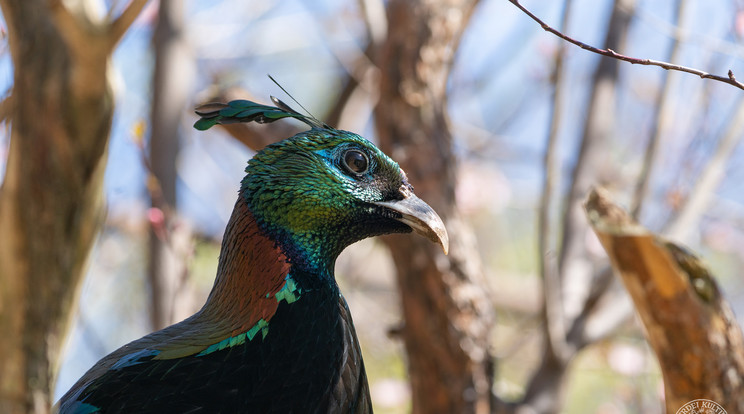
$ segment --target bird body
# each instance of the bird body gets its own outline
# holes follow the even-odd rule
[[[242,107],[255,112],[251,121],[267,122],[289,116],[311,123],[313,129],[266,147],[249,162],[239,195],[223,239],[215,284],[202,310],[187,319],[121,347],[94,365],[58,402],[61,413],[173,412],[178,413],[247,412],[265,413],[369,413],[372,409],[364,365],[351,314],[334,278],[333,268],[337,255],[351,243],[373,235],[414,230],[440,242],[446,251],[446,233],[438,215],[414,195],[400,167],[361,136],[345,131],[338,131],[285,107],[270,107],[240,100]],[[204,118],[210,121],[219,116],[210,111]],[[291,114],[268,119],[266,114]]]

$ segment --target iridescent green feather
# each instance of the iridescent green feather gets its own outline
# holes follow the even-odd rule
[[[234,100],[227,103],[209,103],[196,108],[196,112],[201,118],[193,126],[199,130],[206,130],[217,124],[228,124],[245,122],[270,123],[285,118],[293,118],[299,120],[313,128],[326,129],[331,129],[329,126],[314,118],[299,113],[277,98],[272,96],[271,99],[277,106],[271,106],[260,104],[247,100]]]

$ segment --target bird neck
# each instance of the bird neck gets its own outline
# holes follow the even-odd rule
[[[264,229],[256,219],[244,197],[239,196],[227,225],[222,244],[216,279],[212,290],[200,313],[214,321],[220,321],[224,328],[235,333],[244,332],[252,328],[256,320],[263,319],[268,321],[276,312],[279,301],[285,300],[291,303],[302,292],[329,288],[337,293],[338,288],[333,277],[332,267],[320,266],[307,267],[305,258],[300,257],[303,251],[292,244],[292,239],[284,235],[274,235]]]
[[[249,174],[244,181],[239,194],[261,230],[278,245],[280,249],[295,270],[301,272],[319,276],[304,282],[311,284],[322,282],[335,285],[334,272],[335,261],[343,249],[354,241],[344,235],[350,233],[349,224],[339,225],[327,208],[306,206],[307,200],[272,195],[274,203],[266,203],[264,194],[271,191],[264,188],[254,189],[248,183]]]

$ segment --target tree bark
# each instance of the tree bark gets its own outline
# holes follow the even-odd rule
[[[10,146],[5,178],[0,191],[0,280],[0,363],[0,413],[44,413],[49,411],[60,351],[90,249],[102,222],[104,212],[101,192],[107,143],[113,112],[113,101],[106,74],[110,54],[119,39],[146,1],[135,0],[119,18],[107,25],[97,26],[80,15],[73,15],[61,2],[1,0],[0,5],[7,24],[11,56],[14,64],[14,83],[8,120],[12,125]]]
[[[401,332],[407,353],[412,390],[413,413],[485,413],[490,411],[490,394],[492,371],[488,342],[493,316],[492,305],[484,289],[483,275],[472,232],[458,215],[454,197],[456,164],[452,149],[452,138],[446,118],[446,83],[459,39],[477,2],[473,0],[423,1],[397,1],[388,2],[388,36],[379,54],[378,67],[382,70],[380,98],[375,110],[376,125],[381,148],[401,163],[418,195],[432,205],[444,220],[452,242],[448,257],[427,240],[415,237],[390,236],[385,238],[395,262],[405,324]]]
[[[158,22],[152,39],[155,53],[155,66],[153,80],[153,98],[151,112],[152,129],[150,139],[150,163],[153,182],[149,184],[152,207],[161,211],[164,218],[163,223],[153,223],[150,233],[148,279],[150,286],[150,315],[153,330],[159,330],[192,314],[190,295],[177,295],[184,285],[190,236],[188,226],[178,220],[176,191],[177,181],[176,163],[179,144],[179,132],[186,102],[190,102],[189,95],[193,77],[193,61],[183,38],[183,1],[160,0]]]
[[[728,304],[722,296],[716,282],[697,257],[682,248],[651,233],[639,225],[623,210],[612,203],[604,192],[592,191],[585,205],[587,217],[631,296],[645,328],[647,338],[658,358],[664,381],[667,414],[674,413],[687,403],[697,399],[707,399],[718,403],[729,413],[744,413],[744,336]]]

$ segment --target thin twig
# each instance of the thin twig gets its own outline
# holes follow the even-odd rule
[[[723,39],[712,35],[690,31],[668,22],[658,17],[642,8],[636,10],[634,17],[637,17],[639,22],[644,22],[650,27],[661,33],[682,43],[690,45],[694,45],[711,52],[740,59],[744,59],[744,48],[741,44]]]
[[[618,53],[611,49],[601,49],[576,40],[549,26],[523,6],[516,0],[508,0],[540,25],[544,30],[553,34],[581,48],[597,54],[634,64],[653,66],[657,66],[667,70],[673,70],[693,74],[698,76],[703,79],[709,79],[729,84],[738,88],[744,90],[744,84],[736,80],[733,72],[730,69],[726,77],[713,74],[700,70],[666,62],[649,59],[640,59],[628,56]]]
[[[372,60],[372,56],[377,46],[371,37],[366,47],[359,47],[352,49],[346,47],[342,49],[336,45],[336,43],[330,40],[331,36],[330,30],[325,25],[321,25],[319,33],[328,46],[329,50],[340,64],[343,69],[351,76],[356,83],[360,86],[370,95],[374,95],[378,92],[379,69]],[[370,21],[365,18],[365,25],[370,33],[372,32],[371,26],[379,23]]]
[[[744,137],[742,130],[744,126],[744,98],[738,102],[738,106],[733,115],[732,120],[723,136],[718,143],[713,154],[694,185],[683,205],[665,227],[662,233],[670,239],[683,241],[688,236],[690,231],[695,225],[696,220],[700,218],[708,204],[715,190],[723,179],[726,166],[733,153],[735,148]]]
[[[662,132],[669,121],[671,116],[670,111],[671,106],[672,80],[675,78],[665,71],[664,76],[662,91],[657,95],[654,107],[656,111],[652,128],[652,132],[649,138],[644,155],[644,160],[639,174],[634,193],[630,211],[631,216],[637,220],[640,216],[644,202],[647,197],[656,154]],[[673,24],[677,25],[683,23],[687,2],[686,0],[677,0],[677,6]],[[679,40],[673,37],[669,51],[669,60],[673,61],[677,60],[679,53]]]
[[[108,37],[109,47],[113,50],[131,25],[140,13],[146,4],[148,0],[132,0],[115,20],[111,21],[108,31]]]
[[[370,40],[365,49],[359,48],[350,53],[335,46],[328,46],[331,52],[348,74],[345,87],[327,119],[330,125],[343,128],[342,123],[346,123],[351,113],[363,120],[362,125],[371,115],[371,111],[377,103],[379,96],[379,87],[380,71],[371,58],[377,46]],[[328,41],[327,45],[334,45],[334,42]],[[321,30],[321,35],[325,37],[326,33]],[[350,108],[348,104],[357,104]],[[365,109],[360,111],[361,106]]]

